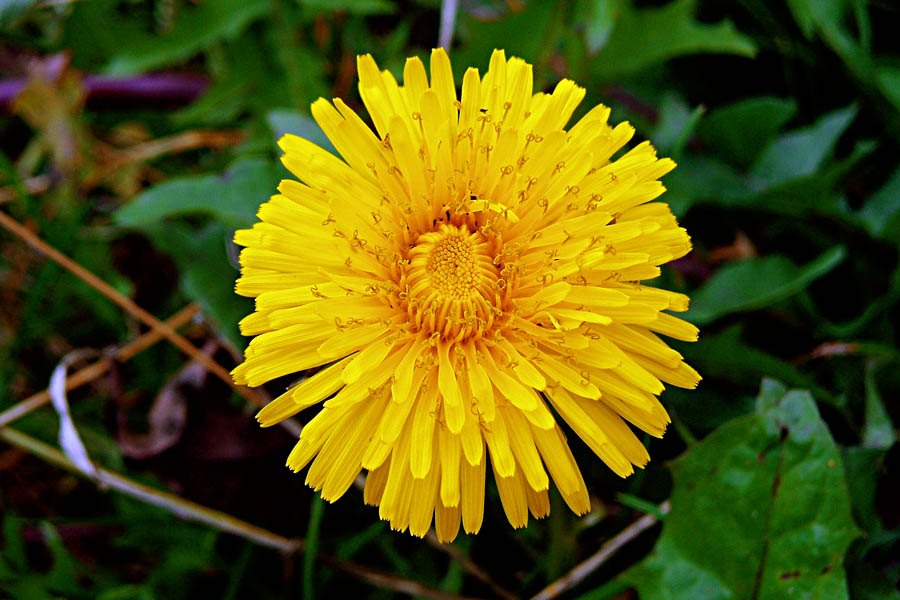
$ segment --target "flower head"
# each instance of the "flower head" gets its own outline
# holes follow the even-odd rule
[[[486,472],[490,463],[506,515],[515,528],[548,514],[550,478],[574,513],[590,510],[587,488],[552,409],[615,472],[624,478],[650,458],[628,424],[660,437],[670,419],[657,399],[665,383],[694,388],[700,376],[656,335],[696,340],[697,328],[663,311],[686,311],[688,297],[640,283],[660,275],[659,265],[687,254],[692,245],[665,203],[651,202],[665,191],[658,178],[676,166],[645,142],[613,160],[635,131],[626,123],[608,126],[609,108],[597,105],[567,131],[564,127],[586,91],[565,79],[550,93],[533,93],[532,65],[495,50],[484,78],[469,68],[458,98],[448,55],[440,48],[431,54],[430,80],[420,59],[407,59],[401,86],[368,55],[358,58],[359,89],[377,135],[341,99],[315,101],[311,112],[344,160],[295,135],[282,137],[283,163],[301,181],[285,180],[258,213],[260,222],[234,236],[243,249],[237,293],[256,298],[256,311],[240,322],[244,334],[255,336],[233,375],[237,383],[256,386],[279,376],[323,367],[268,405],[257,416],[265,427],[325,400],[320,412],[306,425],[286,464],[295,471],[310,465],[305,481],[331,502],[341,496],[364,468],[368,472],[364,496],[394,528],[424,536],[434,520],[438,538],[452,541],[461,523],[467,532],[477,532],[482,524]]]

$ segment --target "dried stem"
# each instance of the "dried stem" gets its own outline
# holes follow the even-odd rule
[[[374,585],[416,597],[430,598],[436,600],[468,600],[464,597],[428,587],[417,582],[405,579],[346,561],[341,561],[326,555],[320,555],[316,557],[321,561],[336,567]]]
[[[628,543],[637,538],[640,534],[654,526],[659,521],[655,515],[647,514],[630,525],[613,538],[608,541],[593,555],[581,563],[564,576],[558,579],[534,596],[530,600],[551,600],[579,583],[606,562],[619,550]],[[672,505],[668,500],[659,505],[659,511],[663,514],[667,514]]]
[[[42,240],[28,229],[4,213],[0,211],[0,225],[23,240],[34,249],[53,260],[88,284],[131,315],[156,331],[193,359],[202,364],[211,372],[231,387],[245,399],[258,406],[263,403],[261,396],[245,386],[235,385],[228,371],[178,333],[170,326],[164,323],[143,309],[130,299],[89,271]]]
[[[222,531],[234,534],[264,546],[270,547],[286,553],[294,552],[303,547],[303,540],[283,537],[219,511],[213,510],[196,503],[133,481],[125,477],[99,467],[95,482],[102,488],[110,488],[129,496],[164,509],[184,519],[196,521],[212,526]],[[37,456],[50,463],[84,477],[84,475],[60,450],[11,428],[0,428],[0,438],[10,444]]]
[[[67,377],[66,382],[66,391],[70,391],[88,383],[107,372],[115,360],[125,361],[162,339],[162,334],[156,330],[150,330],[141,336],[116,350],[111,357],[107,356]],[[48,404],[51,398],[48,390],[43,390],[16,404],[0,414],[0,427],[6,426],[36,409]],[[190,304],[168,319],[165,323],[174,329],[181,327],[201,311],[197,304]]]
[[[203,523],[224,532],[236,535],[258,544],[278,550],[286,554],[291,554],[303,548],[306,543],[302,539],[284,537],[226,514],[174,495],[133,481],[126,477],[98,467],[94,481],[102,488],[111,488],[130,497],[164,509],[184,519]],[[319,553],[316,558],[373,585],[417,597],[431,598],[435,600],[465,600],[464,597],[433,589],[419,583]],[[86,477],[61,451],[47,444],[11,428],[0,427],[0,439],[57,466],[81,476]]]
[[[49,190],[53,183],[53,178],[49,175],[40,175],[26,179],[22,183],[25,191],[29,194],[39,194]],[[9,202],[19,196],[20,190],[15,186],[0,188],[0,204]]]
[[[426,542],[436,549],[445,553],[453,560],[459,563],[463,570],[470,574],[484,583],[499,597],[509,600],[515,600],[517,596],[496,583],[490,576],[490,575],[479,566],[468,556],[457,547],[451,544],[443,543],[439,541],[433,531],[429,531],[425,538]]]
[[[90,179],[83,182],[88,186],[93,186],[117,170],[125,166],[149,161],[162,155],[182,152],[199,148],[224,148],[239,144],[245,138],[241,132],[231,131],[189,130],[185,132],[145,142],[123,149],[108,148],[104,153],[109,155],[101,164],[96,174]]]

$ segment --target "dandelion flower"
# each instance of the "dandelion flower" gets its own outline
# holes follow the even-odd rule
[[[292,134],[280,139],[284,164],[300,181],[282,180],[277,194],[261,207],[254,227],[236,232],[242,270],[236,293],[256,298],[256,310],[240,322],[244,335],[255,336],[233,375],[236,383],[257,386],[277,377],[322,367],[262,409],[257,418],[266,427],[324,401],[320,411],[305,427],[286,464],[296,472],[310,464],[305,481],[328,501],[339,499],[364,469],[367,473],[363,499],[394,527],[422,537],[434,523],[439,540],[454,540],[460,527],[476,533],[482,525],[487,471],[490,464],[506,517],[515,528],[548,514],[550,479],[573,512],[584,515],[591,508],[587,488],[553,411],[616,473],[624,478],[650,459],[631,426],[661,437],[670,419],[657,398],[666,383],[692,389],[701,377],[656,335],[695,341],[698,329],[664,311],[686,311],[688,297],[640,283],[660,275],[660,265],[689,253],[691,242],[664,202],[651,202],[665,191],[658,179],[676,166],[644,142],[612,160],[635,133],[631,125],[608,125],[609,108],[600,105],[565,130],[586,90],[565,79],[550,93],[533,92],[532,65],[495,50],[483,78],[474,67],[465,72],[459,97],[446,51],[436,48],[430,58],[430,78],[418,57],[406,60],[401,86],[368,55],[358,58],[359,89],[376,133],[340,99],[315,101],[311,112],[342,158]]]

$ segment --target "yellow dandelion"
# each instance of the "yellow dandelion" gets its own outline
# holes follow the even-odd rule
[[[292,134],[282,137],[283,163],[301,181],[285,180],[258,213],[260,222],[234,236],[243,249],[237,293],[256,298],[256,311],[241,321],[243,334],[254,337],[233,376],[237,383],[256,386],[280,376],[318,367],[317,372],[270,403],[257,416],[266,427],[324,401],[286,461],[294,472],[310,465],[305,482],[333,502],[366,470],[364,500],[395,528],[422,537],[434,523],[439,540],[454,540],[461,525],[472,534],[482,526],[486,477],[489,462],[507,518],[515,528],[548,514],[551,478],[568,506],[579,515],[591,509],[586,485],[552,410],[618,475],[626,477],[650,458],[629,425],[661,437],[670,419],[657,399],[667,383],[692,389],[701,377],[655,334],[695,341],[698,329],[664,311],[686,311],[688,297],[640,283],[660,275],[659,265],[689,253],[691,242],[665,203],[651,202],[665,191],[658,179],[676,166],[646,142],[611,160],[635,133],[629,124],[608,125],[609,108],[597,105],[567,131],[565,127],[586,90],[563,79],[551,93],[533,93],[532,65],[495,50],[486,75],[468,68],[458,97],[447,53],[441,48],[431,52],[430,80],[419,58],[407,59],[402,86],[369,55],[358,57],[359,89],[377,135],[341,99],[315,101],[311,112],[342,158]]]

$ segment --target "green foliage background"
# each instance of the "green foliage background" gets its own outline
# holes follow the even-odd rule
[[[705,377],[697,391],[668,390],[661,396],[674,421],[664,440],[647,439],[653,459],[646,470],[620,481],[573,435],[569,436],[592,495],[593,513],[578,520],[554,496],[551,517],[514,532],[505,521],[495,489],[489,488],[484,531],[460,538],[454,544],[514,595],[529,596],[552,583],[644,513],[659,514],[664,524],[637,538],[563,597],[667,599],[818,598],[900,600],[900,487],[898,334],[900,330],[900,56],[896,48],[900,9],[892,0],[763,1],[661,0],[470,0],[459,3],[451,54],[458,79],[468,65],[484,69],[496,46],[535,64],[535,86],[546,89],[565,76],[588,88],[581,112],[599,102],[612,106],[612,123],[627,120],[680,166],[665,178],[666,200],[693,237],[695,252],[665,270],[659,285],[693,297],[687,318],[701,327],[701,340],[676,346]],[[9,195],[0,209],[35,228],[42,237],[162,318],[196,300],[210,326],[190,332],[196,343],[218,337],[223,364],[244,344],[235,325],[250,305],[234,295],[232,231],[248,224],[285,174],[274,141],[287,130],[329,146],[307,112],[312,100],[339,95],[359,107],[353,72],[355,54],[370,53],[400,78],[406,56],[426,56],[437,42],[440,0],[105,0],[46,2],[0,0],[0,73],[3,81],[26,80],[38,60],[65,55],[77,80],[95,74],[136,81],[150,73],[203,75],[209,84],[195,100],[114,96],[56,104],[69,88],[61,84],[31,102],[37,116],[11,101],[0,119],[0,184]],[[0,596],[15,598],[150,598],[388,596],[392,593],[348,577],[329,563],[314,567],[312,551],[288,557],[108,492],[0,444],[2,527]],[[180,353],[161,343],[116,370],[110,382],[72,393],[73,414],[93,458],[102,465],[306,542],[335,561],[357,562],[450,594],[491,597],[495,593],[425,542],[389,530],[352,490],[335,505],[325,505],[281,466],[292,440],[280,430],[256,431],[249,412],[225,387],[208,381],[188,395],[189,422],[177,445],[147,460],[124,458],[115,415],[127,397],[139,430],[154,396],[183,365]],[[0,411],[46,386],[52,369],[66,349],[125,343],[137,326],[91,289],[49,262],[37,259],[6,233],[0,235]],[[240,143],[163,155],[104,174],[103,144],[122,147],[129,132],[144,141],[199,129],[240,131]],[[55,444],[57,420],[47,407],[13,426]],[[67,164],[63,141],[71,139],[78,159]],[[28,185],[40,175],[53,182],[38,191]],[[656,506],[668,498],[673,508],[663,517]]]

